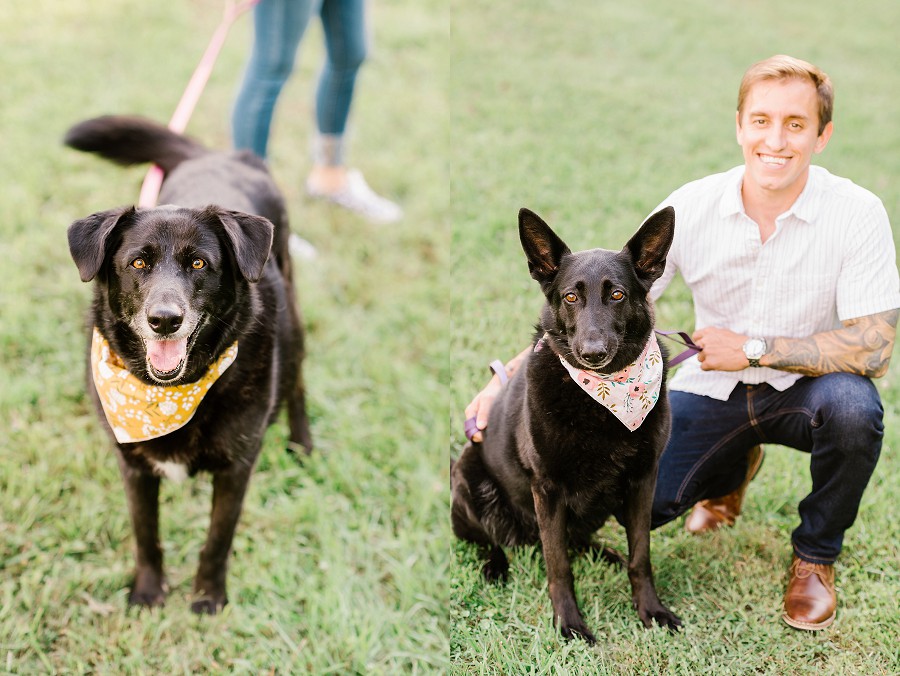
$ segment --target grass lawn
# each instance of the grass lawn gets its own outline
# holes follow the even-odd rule
[[[180,484],[163,482],[161,527],[171,591],[166,608],[141,613],[125,608],[134,546],[115,459],[84,392],[84,318],[90,295],[68,254],[65,232],[69,222],[99,210],[136,201],[145,168],[124,170],[62,147],[63,131],[81,119],[104,113],[138,113],[166,122],[221,17],[222,1],[36,0],[0,4],[0,58],[3,98],[0,108],[0,441],[0,673],[193,674],[197,673],[360,674],[441,673],[448,667],[448,502],[446,484],[448,341],[446,329],[449,226],[446,160],[449,140],[445,90],[437,76],[446,48],[448,14],[441,2],[397,0],[371,6],[373,49],[360,77],[352,124],[351,158],[376,189],[402,202],[407,217],[398,225],[380,226],[304,197],[315,82],[323,52],[320,23],[313,21],[302,46],[297,70],[282,97],[271,144],[273,172],[286,194],[293,229],[319,250],[316,260],[299,263],[297,286],[304,312],[309,352],[306,370],[316,454],[300,466],[284,452],[287,430],[282,421],[270,430],[235,539],[229,582],[231,604],[217,617],[194,617],[188,602],[198,553],[205,536],[211,493],[207,476]],[[187,131],[212,146],[228,147],[230,111],[250,42],[250,16],[235,24]]]
[[[271,146],[273,172],[286,193],[293,229],[317,247],[317,259],[299,264],[297,285],[308,336],[307,382],[317,453],[301,466],[285,454],[286,426],[271,428],[235,539],[229,584],[231,603],[220,616],[197,618],[187,610],[192,578],[208,520],[209,480],[163,485],[162,531],[171,591],[167,607],[147,613],[126,609],[133,543],[115,461],[84,392],[83,317],[90,295],[68,255],[64,230],[73,219],[136,199],[144,168],[124,170],[60,146],[66,127],[93,114],[136,113],[167,120],[220,17],[221,0],[139,3],[123,0],[30,1],[0,3],[0,61],[4,95],[0,107],[0,374],[0,673],[557,674],[891,674],[900,672],[896,602],[900,571],[900,528],[892,517],[899,495],[900,364],[879,382],[887,413],[883,455],[838,564],[839,612],[833,628],[813,635],[791,630],[778,620],[798,502],[809,489],[804,455],[772,446],[736,528],[698,542],[673,524],[653,533],[656,582],[662,599],[686,621],[681,634],[642,630],[630,605],[626,575],[589,556],[575,561],[576,591],[599,645],[561,641],[554,631],[541,556],[535,549],[511,550],[511,580],[504,588],[484,584],[474,548],[450,538],[446,447],[455,456],[462,446],[462,407],[486,380],[489,359],[510,356],[526,345],[541,301],[537,285],[528,276],[515,228],[517,208],[527,205],[545,217],[572,247],[620,246],[658,201],[684,182],[740,163],[732,120],[738,80],[749,63],[781,51],[810,59],[830,73],[837,87],[836,132],[819,163],[880,194],[894,223],[900,222],[899,45],[895,36],[900,9],[892,0],[867,2],[622,2],[382,0],[370,3],[373,47],[360,78],[352,123],[351,160],[377,189],[402,202],[407,217],[397,226],[377,226],[304,197],[313,94],[323,43],[315,21],[301,47],[297,70],[282,97]],[[249,43],[250,17],[243,17],[230,35],[187,131],[212,146],[228,146],[230,109]],[[684,288],[675,284],[657,308],[661,327],[690,327],[691,307]],[[624,530],[609,524],[599,536],[623,550]]]
[[[450,65],[452,242],[451,329],[451,455],[462,450],[463,407],[488,378],[488,361],[512,356],[526,346],[542,300],[538,286],[529,278],[516,231],[516,210],[525,205],[541,214],[573,248],[618,248],[662,199],[683,183],[742,163],[734,136],[734,112],[739,80],[749,64],[780,52],[814,61],[833,77],[836,88],[835,134],[818,163],[878,193],[896,226],[900,221],[899,48],[895,33],[900,7],[889,0],[866,3],[761,1],[756,3],[647,0],[613,3],[471,1],[453,13]],[[681,634],[643,630],[632,608],[626,573],[584,555],[574,560],[576,594],[599,643],[594,647],[556,637],[542,558],[534,547],[511,550],[510,580],[504,587],[485,584],[474,546],[455,543],[450,566],[450,674],[899,674],[897,593],[900,574],[900,529],[894,516],[900,493],[900,358],[879,383],[887,414],[883,454],[837,565],[838,617],[831,629],[813,634],[792,630],[779,620],[790,555],[790,533],[797,523],[796,504],[809,491],[808,456],[780,447],[768,447],[766,463],[750,490],[743,515],[735,528],[700,540],[684,533],[681,519],[652,533],[652,550],[659,596],[686,622]],[[692,329],[691,302],[682,284],[671,287],[657,306],[660,327]],[[599,534],[604,543],[626,550],[624,528],[609,524]]]

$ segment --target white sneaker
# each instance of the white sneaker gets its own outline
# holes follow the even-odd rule
[[[395,222],[402,218],[403,212],[400,206],[389,200],[376,194],[367,184],[361,172],[357,170],[348,170],[346,183],[342,189],[334,193],[327,192],[314,188],[308,180],[305,188],[309,196],[330,201],[349,210],[359,213],[375,223],[390,223]]]

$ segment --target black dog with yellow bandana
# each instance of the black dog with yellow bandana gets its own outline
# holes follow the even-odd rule
[[[121,207],[97,213],[72,223],[68,231],[70,251],[83,281],[94,281],[94,299],[90,313],[88,390],[115,445],[136,538],[136,572],[129,603],[144,606],[163,605],[166,589],[158,527],[158,493],[161,476],[177,479],[203,471],[212,472],[214,489],[211,523],[194,584],[193,612],[214,614],[226,604],[226,566],[247,486],[267,428],[283,404],[287,406],[291,441],[309,452],[312,446],[306,413],[301,371],[303,333],[295,298],[288,247],[289,232],[283,200],[263,162],[249,153],[218,153],[143,118],[114,116],[91,119],[73,127],[64,140],[69,146],[125,164],[154,162],[166,172],[158,208]]]

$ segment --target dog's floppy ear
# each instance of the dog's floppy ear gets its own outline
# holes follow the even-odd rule
[[[657,212],[648,218],[635,235],[629,240],[622,252],[629,254],[639,279],[648,290],[653,282],[661,276],[664,270],[667,255],[673,240],[675,220],[675,212],[673,207],[669,206]]]
[[[83,282],[91,281],[98,273],[106,257],[110,234],[115,230],[117,226],[131,218],[135,213],[134,207],[130,206],[103,211],[73,222],[69,227],[67,233],[70,253],[79,271],[80,277]]]
[[[225,210],[210,206],[205,210],[221,223],[233,251],[240,272],[247,281],[256,283],[261,277],[272,246],[274,231],[274,225],[266,218],[237,211]]]
[[[563,256],[571,252],[567,246],[540,217],[525,207],[519,210],[519,231],[521,243],[527,257],[529,270],[532,277],[543,284],[552,280],[558,270]]]

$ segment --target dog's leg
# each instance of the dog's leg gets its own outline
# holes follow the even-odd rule
[[[306,408],[305,388],[303,383],[302,368],[302,363],[299,363],[297,371],[297,378],[294,390],[288,394],[287,403],[290,438],[292,444],[301,446],[304,452],[308,455],[313,450],[313,443]]]
[[[451,522],[454,533],[458,538],[478,544],[482,551],[487,550],[486,560],[482,569],[483,576],[490,582],[503,582],[508,578],[509,562],[501,547],[494,542],[481,522],[471,492],[471,481],[483,480],[486,471],[470,442],[464,449],[458,460],[451,463]]]
[[[135,539],[135,575],[133,585],[128,600],[131,605],[148,606],[163,606],[167,592],[163,569],[163,552],[159,541],[158,526],[158,495],[160,479],[154,475],[135,469],[127,464],[120,453],[117,453]]]
[[[300,311],[296,303],[293,286],[289,279],[285,279],[288,292],[291,331],[296,352],[295,375],[289,384],[286,398],[290,436],[290,442],[294,445],[300,445],[305,454],[311,453],[313,446],[312,437],[307,414],[305,388],[303,374],[303,363],[305,355],[305,339]]]
[[[625,498],[625,524],[629,548],[628,565],[628,574],[632,589],[632,603],[645,627],[651,627],[654,619],[659,625],[675,631],[682,625],[682,621],[662,604],[655,589],[651,565],[649,540],[650,535],[651,508],[656,482],[656,466],[639,480],[633,483]]]
[[[597,641],[585,623],[582,616],[575,597],[573,576],[567,548],[567,540],[566,507],[559,489],[550,483],[537,480],[532,485],[532,492],[546,567],[551,599],[556,621],[563,636],[570,638],[578,635],[590,643]]]
[[[213,482],[213,502],[209,529],[206,542],[201,552],[197,575],[194,584],[194,599],[191,605],[191,611],[200,614],[215,614],[227,604],[226,575],[233,538],[242,507],[243,500],[248,486],[252,466],[237,462],[230,469],[214,473]]]
[[[473,518],[470,504],[464,504],[458,496],[464,496],[468,494],[468,487],[462,490],[453,492],[453,500],[451,510],[451,521],[454,533],[459,538],[477,544],[482,554],[486,551],[485,561],[481,571],[488,582],[505,582],[508,577],[509,562],[501,546],[494,543],[479,521]]]
[[[508,579],[509,562],[502,548],[498,545],[492,545],[488,553],[487,560],[482,568],[482,572],[485,578],[491,582],[504,582]]]

